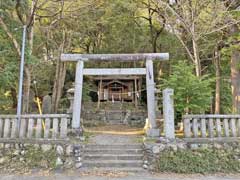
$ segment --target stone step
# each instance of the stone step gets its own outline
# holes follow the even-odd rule
[[[84,151],[83,149],[84,153],[93,154],[141,154],[143,153],[142,149],[84,149]]]
[[[81,172],[86,172],[86,174],[91,173],[93,169],[94,172],[112,172],[112,173],[116,172],[120,173],[118,172],[142,172],[146,171],[147,172],[146,170],[141,167],[98,167],[92,168],[86,167],[82,167],[81,170]]]
[[[83,160],[141,160],[143,159],[143,155],[139,154],[133,154],[135,155],[127,154],[85,154],[83,158],[85,159]]]
[[[131,145],[125,144],[118,144],[114,145],[102,144],[103,145],[95,144],[89,144],[85,145],[85,148],[88,149],[125,149],[123,150],[130,149],[142,149],[142,145],[140,144],[129,144]]]
[[[123,120],[110,120],[112,121],[108,121],[106,122],[110,125],[122,125],[123,124]]]
[[[83,167],[88,167],[95,168],[102,167],[106,168],[107,167],[114,168],[131,167],[142,167],[143,161],[141,160],[103,160],[105,161],[101,160],[96,161],[90,160],[84,160],[83,163]]]

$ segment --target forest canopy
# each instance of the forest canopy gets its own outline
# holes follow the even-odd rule
[[[178,114],[193,113],[240,113],[240,2],[236,0],[152,0],[42,0],[0,0],[0,113],[15,113],[17,104],[17,97],[22,37],[22,26],[27,25],[26,61],[24,75],[23,112],[34,112],[35,103],[33,99],[37,96],[41,98],[50,93],[52,97],[52,110],[54,114],[67,106],[66,91],[71,87],[74,80],[74,74],[75,64],[60,62],[61,53],[99,53],[146,53],[169,52],[171,61],[154,63],[156,87],[161,90],[166,87],[172,87],[175,91],[175,107]],[[143,63],[125,63],[116,62],[112,63],[87,63],[85,67],[143,67]],[[87,76],[84,81],[88,90],[96,88]],[[84,91],[85,101],[90,100],[88,91]]]

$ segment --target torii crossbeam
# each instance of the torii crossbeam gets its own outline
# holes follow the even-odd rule
[[[152,137],[159,136],[160,132],[156,125],[155,102],[155,88],[153,68],[153,60],[160,61],[164,61],[169,60],[169,53],[139,53],[137,54],[61,54],[61,61],[68,62],[77,62],[75,80],[75,84],[74,101],[73,110],[72,129],[80,129],[81,109],[82,93],[83,79],[83,75],[142,75],[146,75],[147,100],[148,118],[149,124],[149,128],[147,131],[147,135]],[[109,69],[103,68],[105,69],[94,68],[84,69],[84,61],[116,61],[120,62],[135,61],[145,61],[146,68],[119,68]]]

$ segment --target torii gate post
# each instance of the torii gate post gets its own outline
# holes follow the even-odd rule
[[[77,62],[76,69],[75,85],[74,98],[73,111],[72,128],[77,132],[81,132],[81,113],[82,93],[83,79],[83,75],[142,75],[146,74],[147,102],[149,129],[147,129],[147,135],[153,137],[159,136],[160,132],[156,125],[155,102],[155,88],[153,68],[153,60],[169,60],[169,53],[146,53],[144,54],[61,54],[61,60],[64,61]],[[115,69],[84,69],[84,61],[88,60],[99,61],[119,61],[123,62],[130,61],[135,61],[146,60],[146,68],[129,68],[123,69],[125,68]]]
[[[75,129],[80,129],[80,121],[81,113],[82,95],[83,78],[83,74],[84,62],[83,60],[79,60],[76,65],[75,82],[74,96],[73,107],[73,113],[72,128]]]
[[[154,76],[153,67],[153,63],[152,59],[147,59],[146,62],[146,80],[147,98],[147,107],[148,115],[149,129],[147,129],[147,135],[152,137],[156,137],[160,135],[160,131],[161,130],[157,129],[156,122],[156,114],[155,109],[156,111],[155,104],[155,87]]]

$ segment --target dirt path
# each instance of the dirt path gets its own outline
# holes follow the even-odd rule
[[[94,133],[109,134],[124,135],[144,135],[144,133],[143,128],[130,127],[126,125],[104,125],[106,126],[90,127],[85,128],[83,129],[87,132]]]

